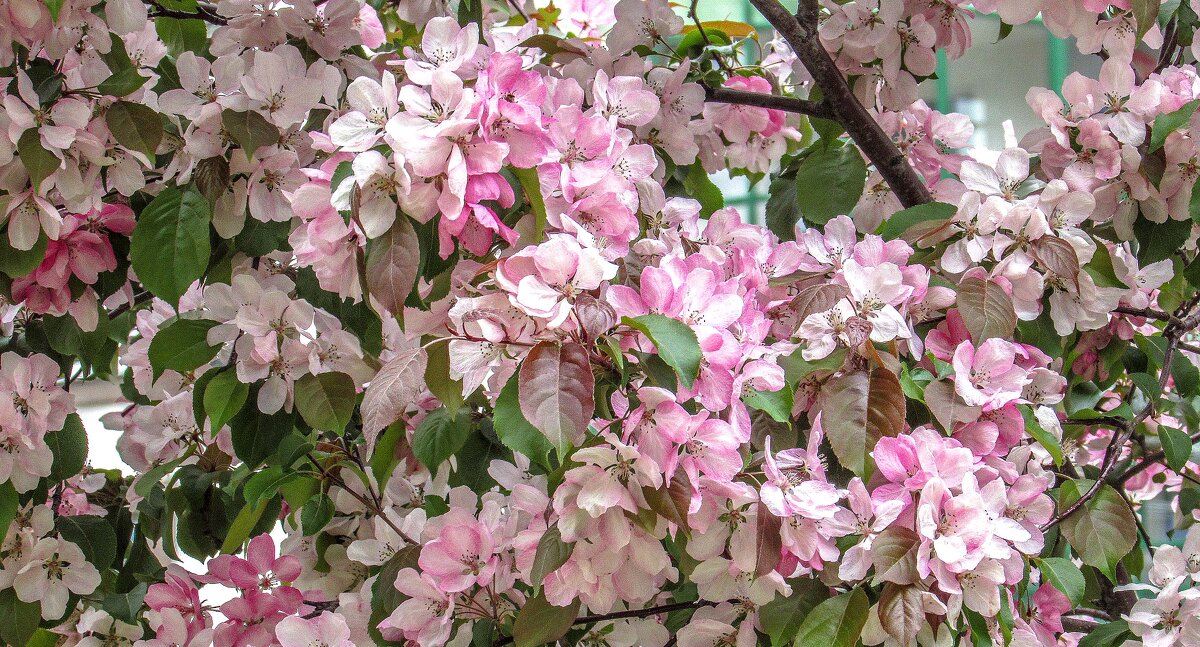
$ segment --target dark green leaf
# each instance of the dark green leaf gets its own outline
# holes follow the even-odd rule
[[[279,143],[280,135],[278,128],[267,120],[259,113],[253,110],[242,112],[225,109],[222,113],[222,124],[233,139],[245,152],[248,159],[252,158],[254,153],[258,148]]]
[[[7,645],[26,645],[30,638],[38,628],[41,621],[41,609],[39,604],[35,602],[31,603],[23,602],[17,598],[15,589],[10,587],[0,590],[0,619],[0,637]]]
[[[554,525],[547,529],[540,539],[531,570],[530,581],[536,586],[540,586],[545,577],[566,563],[573,551],[575,544],[569,544],[563,541],[558,526]]]
[[[17,152],[20,161],[25,167],[36,190],[40,185],[41,181],[53,174],[63,164],[61,159],[44,148],[41,142],[38,129],[31,128],[25,130],[19,139],[17,145]]]
[[[1036,418],[1032,410],[1027,407],[1020,407],[1021,412],[1024,419],[1026,431],[1048,451],[1057,466],[1061,466],[1063,462],[1064,457],[1061,445],[1057,438],[1043,427],[1041,425]]]
[[[80,473],[86,463],[88,451],[88,441],[87,434],[80,416],[76,413],[72,413],[67,416],[62,429],[54,432],[48,433],[44,439],[54,454],[54,459],[51,469],[50,480],[59,481],[65,480]]]
[[[1186,103],[1178,109],[1169,113],[1157,115],[1152,126],[1149,152],[1154,152],[1162,147],[1167,137],[1173,132],[1186,126],[1200,104],[1200,98]]]
[[[863,590],[857,588],[852,591],[824,601],[819,604],[807,615],[796,636],[796,645],[811,645],[823,647],[852,647],[857,643],[866,622],[870,603]]]
[[[104,598],[101,608],[115,618],[124,622],[137,625],[138,621],[138,615],[144,606],[144,599],[149,585],[142,582],[126,593],[112,594]]]
[[[553,447],[544,435],[530,423],[525,418],[521,411],[519,401],[519,376],[515,372],[502,389],[493,412],[495,433],[502,444],[516,452],[520,453],[546,468],[550,468],[549,455]]]
[[[332,519],[334,511],[334,505],[330,497],[324,493],[320,493],[312,498],[301,510],[301,528],[304,535],[309,536],[315,535],[323,529]]]
[[[350,422],[356,401],[356,389],[353,379],[344,373],[336,372],[330,372],[317,375],[307,374],[295,383],[295,402],[301,416],[314,429],[325,431],[343,432]]]
[[[45,258],[49,240],[44,231],[40,231],[37,239],[30,250],[18,250],[11,246],[9,236],[5,233],[0,234],[0,272],[12,278],[18,278],[26,276],[40,265]]]
[[[793,404],[793,389],[786,384],[780,391],[761,391],[751,388],[747,394],[742,397],[743,402],[749,407],[766,413],[777,422],[786,423],[790,421]]]
[[[867,175],[866,165],[857,147],[852,144],[835,148],[821,148],[812,152],[799,166],[796,176],[796,197],[801,217],[807,225],[822,225],[837,215],[850,214],[863,192]]]
[[[714,184],[708,174],[700,163],[696,162],[688,167],[688,171],[683,183],[688,196],[700,202],[702,215],[706,217],[711,215],[715,211],[724,207],[724,197],[719,187]]]
[[[206,23],[199,19],[180,19],[169,17],[156,17],[153,22],[159,37],[167,47],[169,52],[176,57],[184,51],[189,51],[199,54],[206,50],[208,38]]]
[[[577,616],[580,603],[577,598],[569,607],[558,607],[548,603],[543,595],[526,600],[525,604],[519,611],[513,627],[513,636],[516,647],[532,647],[555,642],[568,632]]]
[[[431,471],[436,471],[438,466],[461,449],[471,432],[470,413],[463,408],[453,414],[444,408],[440,408],[426,415],[412,437],[412,450],[417,459]]]
[[[118,97],[124,97],[140,89],[149,79],[139,74],[138,69],[131,65],[115,71],[109,78],[99,84],[97,91],[102,95]]]
[[[0,483],[0,533],[6,533],[17,513],[19,502],[17,493],[11,482]]]
[[[232,442],[236,456],[251,467],[259,465],[268,457],[274,454],[285,436],[291,434],[295,421],[295,413],[282,411],[269,415],[261,413],[255,402],[248,402],[243,408],[230,422]]]
[[[206,385],[203,394],[203,409],[211,424],[212,431],[216,432],[232,419],[243,407],[249,394],[249,386],[238,379],[235,370],[231,368],[215,374]]]
[[[148,106],[139,103],[119,101],[109,107],[105,116],[107,125],[117,142],[128,149],[142,153],[152,160],[156,150],[162,139],[164,132],[160,115]]]
[[[209,346],[207,339],[208,331],[217,325],[217,321],[202,319],[176,319],[157,332],[152,339],[147,353],[155,378],[166,370],[173,370],[184,374],[202,367],[213,359],[220,350],[220,346]]]
[[[1112,647],[1122,644],[1129,634],[1129,626],[1125,620],[1117,620],[1099,626],[1091,630],[1079,641],[1079,647]]]
[[[182,189],[171,187],[166,189],[142,210],[132,236],[130,247],[130,261],[141,283],[152,293],[174,305],[192,283],[201,277],[208,265],[211,253],[209,235],[211,215],[208,201],[198,192],[190,188]]]
[[[798,578],[787,581],[793,590],[791,596],[777,596],[769,603],[759,608],[759,620],[765,633],[770,637],[772,647],[781,647],[785,645],[793,645],[797,634],[805,619],[819,603],[829,597],[829,588],[815,579],[807,578]]]
[[[698,374],[702,354],[696,334],[687,324],[658,314],[649,314],[631,318],[624,318],[623,323],[645,334],[657,347],[659,356],[676,371],[684,386],[690,388]]]
[[[64,539],[79,546],[87,560],[102,570],[112,565],[117,555],[117,545],[115,531],[106,519],[96,516],[83,515],[79,516],[60,516],[55,521],[55,528]]]
[[[954,216],[957,210],[954,205],[936,202],[919,205],[902,210],[885,219],[881,224],[876,233],[886,240],[890,240],[901,237],[909,228],[921,223],[947,220]]]
[[[1037,567],[1044,578],[1065,595],[1073,605],[1079,605],[1083,601],[1086,582],[1081,570],[1069,559],[1061,557],[1048,557],[1036,560]]]
[[[1166,458],[1168,466],[1176,472],[1180,472],[1186,464],[1190,457],[1192,449],[1192,442],[1188,433],[1177,428],[1162,425],[1158,426],[1159,436]]]
[[[1109,485],[1104,484],[1089,501],[1060,524],[1064,536],[1086,565],[1095,567],[1108,575],[1109,579],[1115,581],[1115,566],[1133,548],[1137,539],[1136,520],[1120,494]],[[1059,500],[1059,510],[1065,510],[1091,488],[1093,481],[1080,479],[1064,481],[1060,487]]]
[[[790,241],[795,240],[795,227],[800,218],[800,213],[796,197],[796,181],[794,177],[781,176],[772,181],[769,188],[769,194],[765,208],[766,223],[769,229],[783,241]]]

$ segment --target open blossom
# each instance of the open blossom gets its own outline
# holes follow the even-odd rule
[[[1027,372],[1016,363],[1016,353],[1012,344],[1000,339],[993,338],[986,341],[977,348],[970,342],[961,342],[954,352],[953,363],[956,372],[955,389],[967,404],[993,409],[1020,397],[1023,389],[1029,380]]]
[[[60,618],[66,610],[68,596],[72,594],[81,595],[91,593],[100,583],[100,576],[95,566],[87,561],[81,549],[71,542],[51,537],[40,539],[34,546],[26,558],[28,563],[18,572],[12,582],[17,598],[24,602],[34,602],[40,605],[42,618],[47,620]]]

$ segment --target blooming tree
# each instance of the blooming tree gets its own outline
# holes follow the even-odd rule
[[[1200,44],[1197,0],[801,0],[795,12],[773,0],[751,0],[775,36],[659,0],[327,0],[0,0],[0,638],[12,645],[266,646],[435,645],[980,645],[1200,645],[1200,465],[1191,448],[1200,437],[1200,192]],[[978,12],[999,14],[1000,36],[1033,19],[1103,61],[1098,79],[1073,73],[1059,92],[1033,88],[1025,99],[1044,126],[1008,136],[998,157],[964,155],[973,124],[920,102],[917,85],[935,74],[937,56],[962,57]],[[727,206],[709,175],[723,171],[770,185],[765,227]],[[71,389],[87,379],[120,383],[124,408],[85,432]],[[1168,500],[1176,517],[1170,542],[1155,546],[1138,513],[1150,498]],[[88,466],[87,447],[113,438],[132,474]]]

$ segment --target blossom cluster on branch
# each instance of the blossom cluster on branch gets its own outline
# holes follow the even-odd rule
[[[0,0],[0,394],[0,470],[0,639],[11,645],[270,646],[563,644],[666,647],[782,645],[1200,645],[1200,462],[1191,458],[1200,430],[1200,198],[1199,2],[1144,0],[798,0],[751,0],[772,33],[659,0],[219,0]],[[1001,36],[1031,20],[1103,59],[1097,79],[1072,73],[1059,91],[1034,87],[1025,98],[1042,127],[1007,137],[993,157],[968,150],[973,124],[921,102],[917,86],[971,47],[971,20],[998,14]],[[71,389],[92,379],[120,384],[123,405],[86,430]],[[729,205],[710,175],[723,173],[770,185],[764,223]],[[1170,503],[1175,527],[1166,541],[1149,536],[1139,511],[1154,498]],[[90,466],[87,447],[113,439],[130,473]]]

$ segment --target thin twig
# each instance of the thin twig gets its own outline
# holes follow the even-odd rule
[[[715,605],[719,603],[705,600],[698,600],[690,602],[675,603],[640,609],[635,609],[597,615],[583,616],[576,619],[571,625],[590,624],[603,621],[627,618],[643,618],[679,610],[694,609]],[[495,647],[514,643],[514,638],[510,636],[500,639],[492,644]]]

